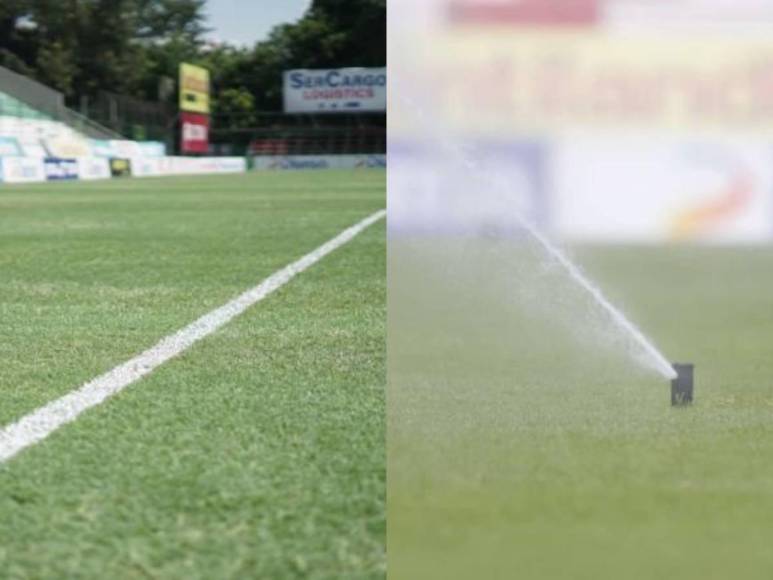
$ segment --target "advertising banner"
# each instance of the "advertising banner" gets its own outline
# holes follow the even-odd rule
[[[734,140],[730,139],[689,141],[654,138],[607,139],[599,137],[566,140],[555,150],[553,184],[555,188],[552,206],[555,212],[553,228],[559,236],[570,241],[624,243],[697,242],[720,243],[758,243],[773,241],[773,149],[766,141]]]
[[[316,112],[382,112],[386,110],[386,68],[343,68],[341,69],[297,70],[285,71],[283,79],[284,111],[289,113]]]
[[[758,134],[773,135],[773,41],[766,35],[724,36],[687,36],[643,33],[632,35],[599,34],[594,32],[522,29],[515,34],[505,29],[472,28],[443,32],[426,41],[434,46],[423,62],[416,62],[414,91],[431,104],[433,118],[442,119],[448,130],[473,131],[479,134],[564,135],[575,132],[610,131],[620,133],[637,130],[706,135],[743,131]],[[390,131],[403,130],[408,134],[423,131],[418,124],[409,122],[411,115],[393,115],[394,123],[407,122],[405,126],[390,125]],[[404,54],[400,59],[418,61],[422,55]],[[399,101],[393,106],[410,109]],[[411,51],[410,44],[397,50]]]
[[[51,181],[56,180],[71,180],[78,179],[79,175],[79,166],[76,159],[66,159],[49,157],[44,160],[44,164],[46,179]]]
[[[193,113],[183,112],[181,115],[181,151],[184,153],[204,153],[208,152],[209,146],[209,116]]]
[[[163,175],[162,168],[162,158],[158,157],[140,157],[131,159],[132,175],[135,177],[147,177]]]
[[[0,157],[0,181],[11,183],[40,182],[45,181],[46,177],[43,158],[11,157]]]
[[[179,96],[180,100],[179,104],[180,110],[190,112],[204,114],[209,114],[210,110],[210,83],[209,72],[207,69],[186,63],[181,63],[179,73]]]
[[[216,159],[217,173],[241,173],[247,171],[247,163],[245,157],[220,157]]]
[[[112,177],[128,177],[132,175],[132,168],[130,159],[120,158],[111,158],[110,161],[110,169]]]
[[[374,168],[386,168],[386,155],[295,155],[293,156],[256,156],[252,158],[252,168],[258,170],[293,170],[316,169],[351,169]]]
[[[163,158],[163,163],[161,167],[162,172],[167,175],[182,174],[237,173],[246,171],[246,160],[242,157],[185,157],[177,156]]]
[[[131,172],[134,177],[164,176],[194,174],[233,173],[246,171],[246,160],[242,157],[199,157],[165,156],[163,157],[149,157],[135,158],[131,160]]]
[[[82,157],[77,159],[78,169],[78,174],[80,179],[86,180],[107,179],[111,177],[111,173],[109,159],[102,157]]]

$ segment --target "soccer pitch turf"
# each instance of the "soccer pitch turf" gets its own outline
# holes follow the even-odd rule
[[[472,243],[403,246],[390,242],[389,264],[388,535],[390,575],[394,578],[465,578],[551,580],[688,579],[773,578],[773,335],[773,252],[768,248],[670,247],[575,248],[578,260],[614,302],[630,315],[672,360],[696,363],[696,401],[691,408],[670,408],[668,381],[644,371],[596,324],[583,315],[586,305],[544,263],[529,266],[502,241],[471,250]]]
[[[366,578],[383,576],[385,568],[385,225],[380,221],[227,325],[141,380],[0,467],[0,578]],[[49,184],[0,188],[0,423],[5,425],[120,364],[247,289],[385,205],[384,171],[267,174]]]

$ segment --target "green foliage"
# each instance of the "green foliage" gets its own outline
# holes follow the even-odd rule
[[[228,88],[220,91],[216,99],[213,103],[214,108],[220,113],[221,117],[220,127],[233,129],[251,126],[254,122],[255,99],[249,91],[242,87],[237,88]]]
[[[59,41],[54,41],[49,44],[45,44],[40,47],[37,53],[36,63],[36,68],[39,77],[45,83],[67,94],[71,92],[73,84],[73,79],[75,75],[75,66],[73,62],[71,49],[67,48]]]
[[[176,78],[180,61],[189,61],[206,66],[212,70],[214,115],[227,115],[228,121],[243,125],[251,121],[256,110],[278,110],[281,105],[281,74],[284,69],[347,66],[383,66],[386,61],[386,0],[315,0],[305,15],[296,23],[277,26],[267,39],[248,49],[205,43],[208,30],[204,11],[206,0],[1,0],[0,5],[0,64],[41,81],[63,92],[71,99],[107,91],[153,100],[158,99],[158,84],[161,77]]]

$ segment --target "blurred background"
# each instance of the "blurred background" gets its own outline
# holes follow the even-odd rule
[[[393,0],[390,45],[396,92],[421,94],[419,108],[431,113],[433,125],[447,138],[460,137],[483,158],[498,157],[498,169],[517,176],[519,194],[530,207],[529,217],[555,236],[572,241],[657,243],[684,240],[715,243],[768,243],[773,235],[771,164],[773,157],[773,4],[761,1],[695,0],[429,0],[420,4]],[[396,159],[409,142],[423,139],[415,121],[402,124],[416,111],[395,93],[390,129]],[[400,17],[400,10],[410,11],[411,18]]]
[[[388,466],[388,542],[391,573],[397,578],[662,579],[768,578],[773,565],[764,541],[773,534],[772,469],[760,458],[773,452],[773,356],[773,250],[773,3],[753,0],[391,0],[389,13]],[[669,407],[668,380],[639,357],[629,338],[578,281],[582,272],[668,360],[696,364],[696,402],[683,413]]]

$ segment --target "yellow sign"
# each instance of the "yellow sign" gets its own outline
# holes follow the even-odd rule
[[[210,88],[209,70],[186,63],[181,63],[180,68],[180,110],[205,114],[209,114],[210,110],[209,98]]]

